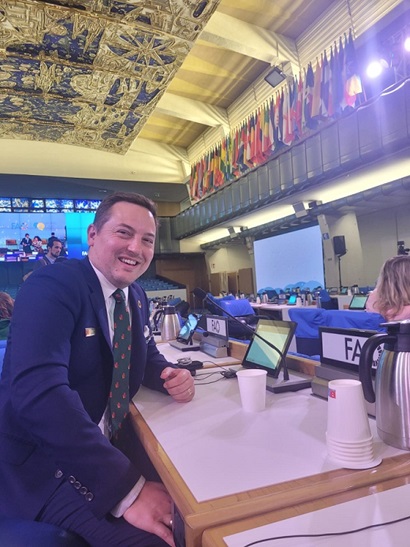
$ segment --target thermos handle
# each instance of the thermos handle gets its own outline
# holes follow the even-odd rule
[[[372,359],[375,349],[381,344],[388,342],[394,342],[398,339],[395,335],[391,335],[380,333],[369,338],[364,344],[361,350],[359,365],[359,378],[362,384],[365,399],[370,403],[375,403],[375,393],[373,387],[371,371],[372,371]]]

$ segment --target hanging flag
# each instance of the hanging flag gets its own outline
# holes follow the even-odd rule
[[[318,58],[316,61],[316,67],[314,75],[314,83],[312,95],[312,99],[311,118],[319,118],[321,114],[321,108],[320,110],[321,102],[321,84],[322,72],[320,62]]]
[[[326,52],[324,52],[322,64],[322,71],[321,94],[321,113],[323,117],[328,117],[329,107],[329,97],[330,75],[330,69],[329,64],[327,58]]]
[[[314,83],[314,76],[313,69],[311,63],[309,63],[306,73],[305,84],[304,103],[303,107],[305,124],[306,128],[312,129],[316,129],[316,121],[312,120],[312,106]]]
[[[271,122],[270,111],[273,105],[271,99],[263,108],[263,114],[262,137],[262,144],[261,151],[265,160],[270,155],[271,149],[273,142],[273,131],[271,131]]]
[[[334,63],[334,59],[333,46],[331,48],[330,58],[328,68],[328,75],[329,79],[328,84],[328,92],[327,113],[328,117],[333,117],[334,115],[333,89],[333,83]]]
[[[302,137],[303,129],[302,123],[303,115],[303,97],[304,87],[303,82],[302,75],[303,74],[299,73],[299,77],[297,85],[297,89],[296,106],[295,116],[296,132],[299,139]]]
[[[344,100],[342,104],[344,108],[353,108],[358,105],[357,101],[360,105],[360,99],[359,97],[363,91],[361,80],[359,73],[358,66],[354,44],[353,42],[352,31],[350,30],[348,39],[345,44],[344,67],[345,67],[344,72]]]
[[[290,102],[291,98],[290,95],[291,93],[289,85],[286,85],[282,92],[282,98],[281,96],[283,114],[282,121],[282,142],[287,145],[291,144],[293,140],[292,124],[291,113],[291,109]]]
[[[221,145],[220,145],[215,149],[214,156],[214,187],[217,188],[223,185],[225,181],[224,175],[221,168]]]
[[[334,55],[334,59],[332,75],[332,87],[333,109],[333,116],[336,117],[340,116],[342,109],[342,102],[344,99],[344,83],[343,79],[344,57],[344,50],[342,40],[340,37],[338,50],[335,42]]]

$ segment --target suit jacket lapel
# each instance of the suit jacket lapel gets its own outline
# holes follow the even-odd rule
[[[111,347],[112,346],[110,334],[106,309],[104,298],[100,283],[97,276],[89,262],[88,257],[81,262],[82,263],[85,278],[91,290],[90,295],[90,300],[98,319],[101,330],[107,343]]]

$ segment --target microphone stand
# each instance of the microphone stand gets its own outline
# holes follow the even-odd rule
[[[282,352],[271,342],[260,335],[246,323],[243,323],[234,316],[225,310],[217,303],[209,298],[207,293],[203,290],[198,288],[193,290],[194,295],[202,298],[203,302],[207,301],[243,327],[254,336],[261,340],[278,353],[281,359],[279,367],[278,376],[280,372],[280,368],[283,368],[283,374],[285,382],[289,381],[289,374],[286,362],[286,359]],[[299,389],[304,389],[310,386],[310,381],[302,380],[304,381],[290,383],[289,386],[275,386],[270,389],[274,392],[295,391]]]

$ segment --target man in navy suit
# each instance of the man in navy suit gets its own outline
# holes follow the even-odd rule
[[[147,269],[153,257],[157,225],[155,204],[141,195],[116,193],[105,199],[97,210],[94,222],[88,229],[89,256],[83,260],[70,260],[34,272],[21,288],[16,299],[0,385],[0,515],[49,522],[77,533],[93,546],[152,546],[174,545],[171,528],[171,499],[162,483],[149,480],[150,476],[144,476],[143,462],[134,457],[134,445],[125,443],[120,450],[110,442],[108,402],[113,366],[113,311],[115,303],[112,293],[118,288],[124,291],[131,319],[132,338],[129,377],[129,398],[133,397],[142,384],[170,395],[178,402],[189,402],[194,396],[193,378],[188,371],[172,367],[158,351],[149,331],[149,309],[146,295],[136,281]],[[128,416],[123,432],[132,434]]]

